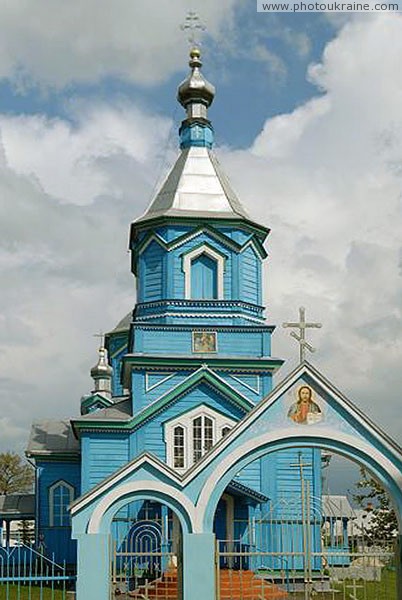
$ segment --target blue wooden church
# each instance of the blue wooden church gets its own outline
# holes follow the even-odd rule
[[[145,214],[132,223],[130,235],[131,268],[136,280],[136,300],[132,311],[107,335],[99,350],[98,362],[90,372],[94,382],[92,392],[82,398],[80,414],[67,421],[41,421],[33,424],[27,454],[36,463],[36,537],[45,551],[73,565],[76,560],[76,542],[72,539],[69,506],[145,452],[156,457],[178,476],[188,472],[272,391],[274,374],[284,362],[271,354],[271,336],[275,328],[264,317],[262,267],[267,255],[264,244],[270,229],[252,219],[238,199],[213,152],[214,132],[207,113],[216,93],[214,87],[202,76],[199,49],[190,51],[190,73],[178,89],[178,99],[186,113],[179,130],[180,155]],[[264,550],[284,550],[283,543],[272,529],[273,518],[299,526],[301,517],[300,494],[302,479],[309,482],[311,495],[319,505],[321,494],[321,452],[313,448],[294,448],[268,454],[239,471],[228,484],[218,504],[214,520],[215,538],[237,549],[253,543]],[[114,519],[114,534],[117,546],[131,533],[143,531],[145,522],[166,523],[170,538],[175,526],[168,509],[155,503],[136,501]],[[289,418],[295,422],[318,419],[317,410],[303,411],[297,401]],[[316,536],[314,544],[319,545],[319,523],[311,523]],[[236,567],[233,557],[225,563]],[[152,550],[148,535],[146,549]]]

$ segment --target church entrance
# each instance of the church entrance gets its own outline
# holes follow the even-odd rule
[[[333,600],[337,598],[356,600],[397,600],[397,546],[398,534],[396,522],[386,518],[385,508],[379,511],[369,500],[364,509],[352,504],[346,495],[331,494],[326,483],[325,466],[320,483],[320,494],[315,494],[314,483],[309,479],[308,465],[303,457],[312,449],[303,448],[303,452],[295,450],[299,460],[291,464],[298,472],[298,489],[255,506],[249,506],[248,512],[241,515],[235,506],[233,526],[234,535],[225,539],[216,532],[217,598],[221,600]],[[218,504],[215,516],[215,525],[222,511],[223,497]],[[344,460],[344,469],[348,468],[357,470],[353,462]],[[322,452],[322,462],[337,457]],[[282,461],[291,454],[282,452]],[[390,506],[382,496],[382,505]]]
[[[117,512],[111,524],[111,559],[112,597],[124,600],[134,599],[173,600],[182,600],[182,580],[181,557],[182,535],[180,522],[172,510],[165,505],[151,500],[136,500],[126,505]]]

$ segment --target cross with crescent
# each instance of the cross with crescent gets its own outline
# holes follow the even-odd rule
[[[305,313],[305,308],[300,306],[299,311],[299,322],[294,322],[284,323],[281,325],[285,328],[294,328],[299,329],[299,334],[293,331],[290,333],[291,337],[292,337],[298,341],[300,350],[300,362],[304,362],[306,355],[306,350],[309,350],[311,352],[315,352],[315,348],[308,343],[305,338],[307,328],[322,328],[322,323],[306,322]]]
[[[198,46],[199,42],[196,38],[198,33],[206,30],[206,26],[201,22],[200,18],[197,13],[193,11],[189,11],[185,19],[185,21],[180,27],[182,31],[188,30],[189,34],[188,41],[193,46]]]

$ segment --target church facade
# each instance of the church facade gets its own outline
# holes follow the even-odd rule
[[[164,524],[168,543],[181,527],[182,541],[173,548],[183,565],[182,598],[193,600],[201,589],[208,600],[215,598],[214,559],[216,546],[221,569],[240,569],[233,556],[249,552],[248,562],[240,565],[250,572],[255,566],[251,548],[266,556],[264,569],[283,571],[285,559],[292,572],[305,571],[306,530],[309,536],[310,572],[322,569],[321,553],[321,448],[337,450],[368,465],[402,497],[402,484],[396,482],[400,453],[310,366],[303,364],[279,386],[273,387],[273,376],[284,362],[272,354],[271,337],[275,327],[264,320],[262,263],[268,258],[264,245],[270,229],[252,219],[238,200],[213,151],[213,129],[207,113],[216,91],[202,75],[199,49],[190,51],[190,74],[178,88],[178,100],[187,112],[179,130],[181,154],[145,214],[130,226],[131,267],[137,286],[134,309],[101,341],[98,362],[91,371],[93,391],[82,398],[80,414],[64,422],[41,421],[33,424],[27,454],[36,463],[36,538],[46,553],[75,566],[78,540],[78,600],[108,598],[111,576],[110,535],[117,554],[127,539]],[[153,543],[147,533],[146,552],[161,554],[161,541]],[[160,571],[178,565],[159,562]],[[287,523],[294,533],[282,535]],[[282,564],[275,562],[282,552]]]
[[[190,59],[191,73],[178,89],[178,98],[187,113],[180,129],[180,154],[170,173],[145,214],[131,225],[130,243],[132,271],[138,284],[135,309],[106,336],[105,347],[100,347],[98,364],[91,371],[95,390],[81,400],[81,415],[66,422],[41,422],[33,425],[27,455],[35,460],[37,467],[37,534],[47,550],[74,562],[75,543],[71,538],[68,505],[145,451],[153,454],[178,473],[183,473],[199,460],[272,390],[272,377],[283,361],[272,356],[270,339],[275,328],[264,319],[262,265],[267,256],[264,243],[270,230],[250,218],[232,189],[213,151],[213,129],[206,113],[216,91],[201,75],[199,51],[194,49]],[[300,452],[295,451],[275,454],[255,462],[236,476],[219,505],[215,524],[218,537],[224,539],[241,537],[238,523],[269,510],[279,498],[300,491],[300,478],[295,468]],[[320,451],[305,450],[303,455],[315,497],[320,497]],[[227,516],[230,502],[232,523]]]

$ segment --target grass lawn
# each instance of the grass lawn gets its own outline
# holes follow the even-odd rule
[[[396,589],[396,572],[388,570],[383,570],[381,582],[368,582],[356,581],[358,587],[360,584],[366,586],[361,588],[357,587],[356,594],[357,600],[397,600]],[[314,596],[314,600],[343,600],[344,597],[349,598],[353,593],[353,587],[349,587],[354,583],[350,580],[345,581],[332,584],[332,589],[338,591],[326,592],[328,593],[319,592]],[[289,594],[289,600],[304,600],[305,596],[304,593],[297,593],[293,594]]]
[[[59,589],[52,589],[48,587],[41,588],[37,586],[24,586],[10,585],[7,587],[4,583],[0,585],[0,600],[64,600],[66,597],[66,593]]]

